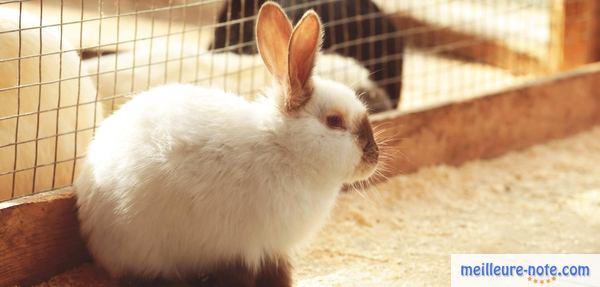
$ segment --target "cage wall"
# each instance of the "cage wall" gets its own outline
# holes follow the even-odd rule
[[[262,0],[161,0],[145,1],[123,0],[71,0],[53,1],[0,1],[0,165],[0,201],[71,185],[97,126],[110,114],[134,95],[151,87],[171,82],[181,82],[214,86],[253,100],[272,81],[256,51],[253,31],[255,16]],[[306,9],[314,8],[325,23],[324,53],[318,61],[315,73],[343,82],[355,88],[373,112],[382,112],[394,109],[407,112],[480,96],[573,67],[591,60],[600,47],[591,40],[600,34],[593,22],[600,18],[598,4],[588,0],[396,0],[295,0],[281,0],[281,4],[292,19],[297,20]]]

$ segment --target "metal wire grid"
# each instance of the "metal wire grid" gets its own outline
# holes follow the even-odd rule
[[[16,69],[11,81],[0,83],[0,201],[71,185],[86,147],[101,119],[137,92],[159,84],[176,81],[221,86],[249,96],[258,93],[268,80],[259,58],[251,56],[242,62],[236,54],[255,45],[253,39],[231,38],[236,33],[242,35],[248,27],[253,27],[260,1],[241,1],[241,12],[251,5],[251,13],[236,16],[236,11],[221,0],[139,1],[116,0],[112,1],[78,0],[46,1],[0,1],[0,8],[11,9],[17,16],[13,28],[0,27],[0,41],[17,40],[14,54],[0,54],[0,72],[4,73],[2,65]],[[333,9],[328,10],[328,32],[340,27],[326,51],[330,52],[363,54],[362,49],[367,49],[367,59],[361,59],[364,68],[396,61],[404,64],[400,74],[392,75],[386,70],[369,71],[380,86],[404,82],[399,108],[412,109],[475,96],[538,76],[532,64],[508,53],[501,68],[484,60],[489,50],[476,48],[484,44],[499,43],[531,58],[545,59],[550,56],[552,24],[550,20],[550,0],[528,0],[495,1],[487,0],[374,0],[381,11],[369,7],[358,15],[335,18]],[[291,15],[315,6],[318,13],[326,5],[340,5],[340,0],[315,0],[311,1],[291,1],[285,8]],[[375,23],[350,29],[350,24],[359,21],[375,21],[381,18],[409,20],[396,22],[395,28],[384,27],[377,32]],[[88,57],[77,63],[75,74],[67,75],[64,61],[83,50]],[[403,47],[401,52],[375,48],[376,43],[387,39],[401,39]],[[347,63],[334,61],[330,70],[354,81]],[[213,30],[225,30],[225,44],[219,47],[213,44]],[[55,30],[55,48],[48,49],[46,30]],[[52,57],[57,69],[54,76],[48,76],[46,63]],[[518,30],[528,28],[537,29],[542,41],[536,41],[532,35]],[[25,53],[28,37],[33,38],[36,53]],[[74,86],[76,90],[70,98],[63,94]],[[360,0],[350,0],[347,5],[361,5]],[[34,23],[24,21],[26,13],[31,15]],[[351,39],[352,34],[367,35],[358,39]],[[225,17],[224,21],[218,23],[220,10]],[[26,73],[35,80],[24,81]],[[489,24],[490,19],[496,19],[496,25]],[[452,33],[461,37],[447,38]]]

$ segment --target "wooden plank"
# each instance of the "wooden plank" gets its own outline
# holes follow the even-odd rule
[[[459,165],[469,160],[494,157],[510,151],[521,149],[553,139],[565,137],[584,130],[600,123],[600,62],[563,74],[485,97],[407,114],[396,112],[391,112],[373,116],[372,120],[375,126],[385,126],[384,137],[390,137],[390,141],[381,149],[389,155],[387,176],[415,171],[421,167],[439,164]],[[45,279],[88,260],[83,241],[79,236],[74,195],[70,190],[47,193],[7,203],[0,203],[0,282],[0,286],[17,284],[28,285]]]
[[[418,112],[405,114],[394,112],[376,115],[372,118],[374,125],[384,127],[382,136],[391,138],[385,151],[391,158],[386,175],[391,176],[414,171],[421,167],[442,164],[458,165],[469,160],[495,157],[510,151],[518,150],[553,139],[562,138],[584,130],[600,123],[600,63],[586,66],[576,70],[488,96]]]
[[[545,61],[529,54],[512,49],[505,44],[495,40],[485,38],[481,36],[467,33],[455,30],[450,27],[443,27],[414,17],[405,13],[398,12],[392,16],[396,25],[407,32],[403,35],[407,44],[414,46],[420,49],[424,49],[448,56],[491,65],[508,70],[517,75],[530,74],[545,74],[551,69]]]
[[[585,64],[600,61],[600,1],[596,0],[552,0],[551,21],[552,28],[551,37],[551,66],[554,71],[567,70]]]
[[[70,192],[61,191],[37,195],[8,203],[2,203],[3,208],[0,208],[0,286],[31,285],[79,264],[89,258],[86,251],[85,246],[79,235],[78,221],[76,215],[74,195]]]

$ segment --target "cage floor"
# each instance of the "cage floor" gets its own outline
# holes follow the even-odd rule
[[[597,237],[600,232],[600,164],[600,126],[588,132],[563,140],[552,142],[491,160],[470,162],[460,167],[438,166],[424,169],[414,174],[397,177],[363,195],[352,193],[342,194],[332,218],[307,251],[298,257],[296,264],[297,286],[449,286],[450,253],[600,253],[600,244]],[[58,276],[38,286],[117,286],[100,271],[89,264]]]

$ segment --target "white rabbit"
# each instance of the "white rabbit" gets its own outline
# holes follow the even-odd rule
[[[141,46],[132,51],[128,51],[91,58],[85,61],[91,75],[100,73],[98,84],[99,97],[103,100],[105,115],[110,113],[129,99],[123,96],[164,84],[176,82],[193,83],[199,85],[216,87],[242,96],[248,99],[252,99],[259,95],[263,88],[269,84],[271,79],[259,55],[246,55],[231,53],[215,53],[203,51],[187,46],[181,47],[178,42],[165,43],[169,46],[169,56],[163,44],[154,45],[151,50],[147,47]],[[315,74],[339,82],[356,89],[358,93],[367,105],[371,112],[377,112],[392,109],[392,104],[385,91],[369,78],[369,71],[354,59],[336,54],[321,54],[315,66]]]
[[[377,165],[379,153],[364,106],[348,86],[311,75],[321,40],[321,24],[316,12],[307,11],[294,29],[280,6],[268,1],[259,11],[257,25],[257,44],[264,63],[277,81],[266,93],[265,97],[252,101],[218,89],[178,84],[164,86],[139,94],[103,122],[90,146],[82,171],[75,184],[82,233],[94,258],[114,277],[129,277],[182,279],[209,274],[207,281],[217,286],[291,286],[290,255],[319,229],[326,219],[343,184],[370,177]]]
[[[0,7],[0,200],[39,191],[71,185],[75,156],[83,156],[87,144],[91,139],[95,113],[98,121],[102,115],[101,106],[94,110],[95,88],[88,77],[79,78],[80,59],[75,49],[68,42],[63,41],[62,50],[67,52],[60,54],[61,33],[57,26],[47,27],[40,29],[40,19],[18,11]],[[87,72],[85,66],[81,68],[84,74]],[[16,171],[13,185],[13,172],[16,167]],[[75,155],[75,146],[77,142],[77,155]],[[18,31],[21,25],[22,31]]]

